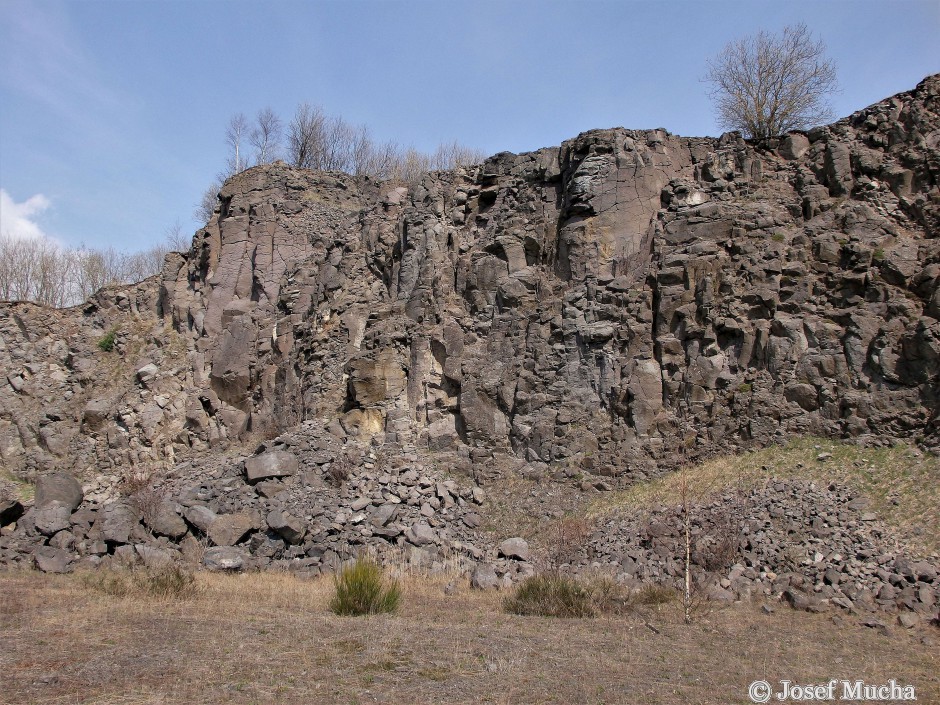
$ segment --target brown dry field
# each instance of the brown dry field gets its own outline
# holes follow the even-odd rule
[[[552,703],[721,704],[748,703],[747,684],[757,679],[818,683],[837,677],[882,684],[891,678],[917,688],[918,703],[940,703],[940,631],[928,625],[909,630],[892,625],[887,635],[860,625],[859,617],[798,613],[778,605],[769,616],[756,603],[703,612],[692,626],[683,625],[678,605],[640,608],[623,616],[565,620],[513,616],[500,611],[500,595],[475,593],[462,584],[455,595],[444,595],[444,579],[405,578],[402,607],[395,616],[336,617],[327,608],[333,585],[328,579],[306,581],[280,574],[200,575],[197,595],[184,600],[110,597],[88,586],[80,576],[46,576],[28,571],[0,573],[0,700],[5,704],[87,704],[110,705],[241,703]]]

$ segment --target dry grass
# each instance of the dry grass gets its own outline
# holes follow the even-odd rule
[[[4,468],[0,470],[0,485],[6,485],[11,489],[15,498],[22,502],[32,502],[35,494],[35,485],[17,477],[8,470]]]
[[[623,491],[603,495],[588,508],[588,515],[597,518],[623,507],[639,509],[664,504],[675,504],[683,478],[694,488],[696,501],[731,490],[751,488],[774,479],[803,478],[827,484],[835,482],[853,487],[872,501],[871,508],[890,526],[896,529],[908,550],[927,555],[940,552],[940,458],[922,452],[907,444],[888,448],[865,448],[821,438],[798,438],[783,446],[775,446],[740,455],[716,458],[649,482],[638,484]],[[816,460],[821,453],[830,453],[831,457],[823,461]]]
[[[743,604],[716,612],[692,626],[681,625],[681,611],[676,604],[656,605],[628,616],[562,620],[521,617],[502,613],[499,594],[480,594],[464,588],[446,597],[442,580],[403,578],[401,612],[352,620],[330,614],[331,579],[305,581],[277,573],[233,576],[199,575],[200,590],[186,602],[102,596],[73,576],[45,576],[34,573],[4,573],[0,575],[1,703],[24,704],[129,705],[212,703],[669,703],[726,704],[748,702],[746,686],[755,679],[819,682],[842,677],[881,683],[893,678],[916,686],[919,702],[940,702],[940,666],[936,628],[892,629],[890,637],[860,626],[851,617],[836,625],[830,617],[779,609],[771,616]]]

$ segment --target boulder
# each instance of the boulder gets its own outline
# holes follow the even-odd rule
[[[73,570],[74,556],[69,552],[62,549],[49,546],[45,546],[37,549],[33,556],[36,568],[45,573],[69,573]]]
[[[188,508],[184,511],[185,520],[197,529],[203,534],[207,534],[212,524],[216,519],[217,515],[207,507],[200,505],[195,505]]]
[[[37,531],[46,536],[51,536],[70,527],[71,523],[71,511],[69,507],[61,504],[54,503],[34,510],[32,515],[34,525]]]
[[[38,508],[42,508],[56,502],[68,507],[70,511],[76,510],[83,500],[84,496],[82,487],[75,477],[68,473],[60,472],[41,476],[36,480],[34,506]]]
[[[209,548],[204,552],[202,564],[207,570],[215,572],[233,572],[241,570],[248,558],[248,554],[241,548],[230,546],[218,546]]]
[[[116,501],[104,506],[99,513],[99,518],[95,525],[100,530],[102,540],[114,544],[125,544],[129,543],[139,522],[139,518],[136,512],[126,503],[120,501]]]
[[[233,546],[241,541],[248,533],[257,528],[253,518],[245,513],[235,513],[218,516],[210,525],[207,534],[210,540],[217,546]]]
[[[278,449],[269,451],[245,460],[245,472],[248,482],[253,483],[264,479],[290,476],[296,474],[299,468],[298,460],[292,452]]]
[[[529,560],[530,554],[528,543],[523,539],[519,537],[513,537],[502,542],[499,547],[499,555],[508,558],[523,561]]]
[[[175,541],[179,540],[187,533],[188,529],[186,522],[183,519],[175,510],[173,503],[164,500],[157,508],[152,517],[145,521],[148,527],[155,535],[167,537]]]
[[[283,537],[285,541],[290,544],[297,544],[301,542],[305,534],[305,528],[302,521],[285,511],[279,510],[274,510],[267,515],[266,521],[271,530]]]
[[[173,562],[175,555],[173,552],[144,544],[135,544],[134,549],[140,558],[142,562],[147,568],[154,569],[165,567]]]
[[[406,539],[415,546],[420,547],[436,543],[439,539],[437,534],[426,522],[418,522],[409,527],[405,534]]]
[[[478,564],[474,569],[471,575],[470,582],[472,588],[479,590],[492,590],[500,588],[500,582],[493,565],[487,563],[485,564]]]

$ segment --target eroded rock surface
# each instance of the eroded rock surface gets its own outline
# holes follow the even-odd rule
[[[538,473],[603,489],[649,477],[687,458],[810,433],[880,444],[900,437],[937,447],[940,379],[940,76],[930,76],[916,87],[832,124],[756,146],[731,133],[718,138],[682,138],[660,130],[594,130],[554,147],[520,155],[501,153],[477,167],[430,174],[414,188],[275,164],[249,169],[225,182],[215,213],[186,253],[169,255],[161,275],[136,285],[103,290],[82,306],[56,312],[26,303],[0,304],[0,460],[11,479],[32,481],[63,470],[83,479],[89,517],[69,499],[71,517],[4,503],[3,522],[17,521],[17,534],[83,556],[118,556],[117,548],[161,539],[167,551],[188,538],[214,538],[220,563],[303,559],[313,568],[345,559],[358,544],[381,542],[427,551],[473,543],[486,517],[474,509],[482,475],[518,461]],[[172,488],[156,507],[122,504],[113,481],[143,472],[165,477]],[[213,477],[225,486],[188,487],[191,464],[207,453],[229,458],[263,446]],[[413,458],[385,482],[360,464],[369,454]],[[449,457],[450,472],[430,472],[431,458]],[[41,559],[52,570],[71,566],[49,551]],[[300,451],[270,439],[302,438]],[[140,560],[141,554],[122,549],[123,560]],[[341,495],[351,485],[363,496]],[[20,542],[6,548],[21,557]]]

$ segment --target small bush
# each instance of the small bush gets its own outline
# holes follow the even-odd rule
[[[97,341],[97,347],[104,352],[110,352],[114,349],[118,331],[118,327],[116,326],[109,330],[106,334]]]
[[[400,587],[396,581],[386,581],[381,567],[371,560],[362,559],[342,569],[335,579],[335,594],[329,605],[331,611],[340,616],[355,616],[395,612],[398,607],[401,595]]]
[[[351,475],[353,465],[351,459],[345,454],[334,459],[327,471],[327,478],[332,485],[336,487],[342,487],[344,483],[348,480]]]
[[[635,604],[648,606],[665,605],[677,600],[678,594],[676,590],[667,586],[656,584],[646,584],[635,593],[630,600]]]
[[[506,612],[526,616],[538,616],[568,618],[594,617],[595,611],[591,595],[573,578],[557,574],[543,574],[529,577],[522,581],[512,594],[504,600],[503,607]]]
[[[169,564],[161,568],[149,570],[138,574],[139,578],[138,584],[141,590],[150,596],[167,599],[185,599],[194,595],[197,589],[195,577],[192,572],[174,564]]]
[[[87,573],[82,576],[82,582],[86,587],[114,597],[148,596],[163,599],[187,599],[195,595],[197,588],[194,573],[174,564],[168,564],[159,568],[125,571],[103,570]]]

